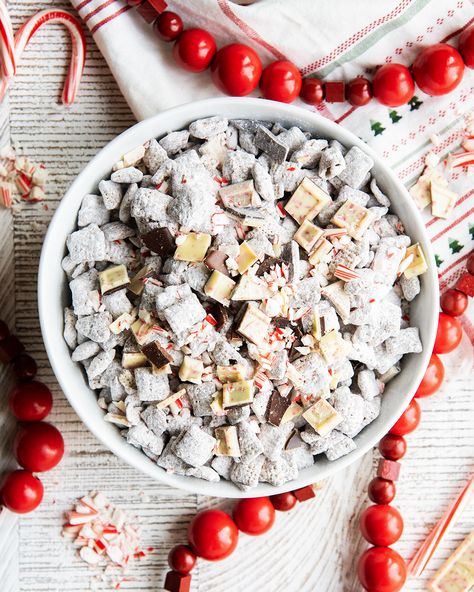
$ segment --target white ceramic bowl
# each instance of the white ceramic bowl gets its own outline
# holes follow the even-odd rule
[[[52,367],[62,389],[86,427],[107,447],[126,462],[161,482],[195,493],[224,497],[243,497],[267,495],[295,489],[318,481],[346,467],[368,451],[387,431],[401,414],[412,397],[426,369],[434,341],[437,323],[438,299],[438,286],[436,270],[430,243],[421,218],[406,190],[387,165],[358,138],[338,125],[314,113],[296,107],[258,99],[219,98],[183,105],[161,113],[137,124],[114,139],[97,154],[75,180],[61,202],[51,222],[44,243],[40,260],[38,293],[40,318],[43,338]],[[430,268],[421,278],[422,290],[412,305],[411,314],[412,324],[419,327],[424,348],[423,353],[404,357],[402,372],[386,386],[380,416],[356,437],[357,449],[332,463],[321,457],[312,467],[300,471],[297,479],[280,487],[263,484],[245,494],[229,482],[210,483],[199,479],[169,474],[121,437],[117,428],[103,420],[103,411],[98,407],[96,396],[88,386],[80,365],[71,361],[69,349],[63,339],[63,309],[70,301],[69,289],[61,266],[67,235],[75,229],[78,211],[84,194],[96,192],[99,181],[110,174],[112,165],[126,152],[150,139],[186,127],[192,120],[220,114],[229,118],[250,118],[280,122],[284,125],[295,125],[325,138],[334,138],[347,146],[357,145],[369,154],[375,161],[374,173],[381,188],[391,198],[393,210],[402,220],[409,235],[422,246]]]

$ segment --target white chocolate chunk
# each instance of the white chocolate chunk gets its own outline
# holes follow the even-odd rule
[[[407,258],[413,255],[413,259],[410,265],[405,269],[404,274],[407,279],[410,279],[416,276],[421,275],[427,271],[428,267],[424,254],[419,244],[417,243],[408,248],[406,251],[405,258]]]
[[[210,404],[210,406],[212,410],[215,415],[220,416],[224,415],[226,413],[223,406],[223,396],[222,391],[219,391],[218,393]]]
[[[438,218],[448,219],[459,196],[457,194],[438,184],[431,180],[431,193],[432,215]]]
[[[179,237],[176,241],[178,246],[173,257],[177,260],[193,262],[200,262],[204,260],[208,249],[211,243],[211,235],[204,233],[189,233],[183,237]]]
[[[123,352],[122,357],[122,367],[126,369],[132,369],[142,367],[147,365],[148,361],[147,357],[141,352]]]
[[[185,356],[179,370],[179,378],[184,382],[190,382],[196,384],[200,384],[201,382],[202,375],[204,371],[204,365],[202,361],[189,356]]]
[[[331,202],[331,197],[322,189],[313,182],[309,178],[305,177],[285,206],[286,211],[300,224],[306,219],[312,219],[327,205]]]
[[[237,427],[231,425],[215,428],[214,435],[217,441],[215,451],[216,456],[223,456],[240,457],[241,454],[238,436]]]
[[[282,417],[281,422],[280,420],[280,425],[284,425],[284,424],[294,420],[302,415],[304,410],[302,406],[295,402],[292,402],[286,410]]]
[[[332,244],[325,238],[321,238],[316,244],[314,249],[311,253],[309,257],[309,261],[312,265],[316,265],[321,262],[322,258],[329,254],[333,248]]]
[[[307,421],[320,436],[326,436],[338,425],[343,421],[343,417],[328,403],[325,399],[321,398],[302,414],[304,419]]]
[[[137,317],[125,312],[124,312],[112,322],[109,326],[110,331],[114,334],[117,335],[124,331],[129,329]]]
[[[254,394],[253,380],[245,380],[236,382],[228,383],[223,384],[223,388],[222,392],[223,398],[223,408],[225,409],[243,406],[252,403]]]
[[[162,401],[161,401],[155,405],[157,409],[163,409],[174,403],[179,400],[182,396],[186,394],[186,389],[182,389],[177,392],[171,395]]]
[[[474,531],[466,538],[451,556],[447,559],[428,584],[428,589],[432,592],[469,592],[474,587]]]
[[[319,344],[319,348],[324,357],[329,365],[332,365],[346,358],[350,351],[351,347],[349,343],[344,340],[339,332],[335,330],[331,330],[320,338]]]
[[[123,288],[129,285],[130,282],[126,266],[121,264],[106,269],[98,274],[100,285],[102,295],[106,295]]]
[[[341,228],[345,228],[350,236],[356,240],[360,240],[367,229],[374,219],[374,216],[372,212],[366,208],[348,199],[335,214],[331,220],[332,223]]]
[[[319,240],[323,235],[323,230],[314,225],[313,223],[308,220],[304,220],[299,228],[294,235],[294,239],[306,252],[310,252]]]
[[[219,190],[219,195],[224,205],[228,207],[238,207],[261,206],[261,199],[255,189],[253,180],[248,180],[243,182],[234,184],[224,187]]]
[[[225,366],[217,365],[217,373],[218,379],[222,382],[235,382],[240,381],[244,379],[245,370],[243,364],[233,364],[235,365]]]
[[[214,270],[204,287],[205,294],[210,297],[223,304],[228,304],[229,299],[236,284],[233,280],[224,274],[217,270]]]
[[[248,305],[237,329],[238,332],[250,341],[259,346],[263,345],[265,342],[268,330],[271,320],[268,316],[256,307],[252,305]]]
[[[239,250],[239,254],[237,258],[238,270],[240,274],[244,274],[258,259],[257,255],[252,249],[246,241],[240,244]]]
[[[133,166],[142,160],[145,154],[145,145],[141,145],[124,154],[123,159],[122,159],[124,167],[129,167]]]

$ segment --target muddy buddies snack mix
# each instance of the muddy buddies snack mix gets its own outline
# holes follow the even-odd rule
[[[358,147],[347,150],[337,142],[313,137],[299,128],[248,120],[229,121],[218,116],[193,122],[187,130],[176,131],[125,154],[94,194],[86,194],[78,215],[78,227],[68,238],[63,267],[69,282],[71,301],[64,318],[64,335],[74,361],[83,365],[90,388],[95,390],[106,421],[114,423],[126,439],[167,471],[212,481],[228,478],[243,490],[265,481],[277,486],[295,478],[299,470],[311,466],[320,453],[332,461],[356,448],[355,436],[378,415],[386,382],[398,373],[403,355],[422,351],[418,328],[410,326],[409,306],[420,290],[419,276],[428,268],[421,248],[406,235],[401,221],[389,210],[390,202],[371,176],[373,160]]]

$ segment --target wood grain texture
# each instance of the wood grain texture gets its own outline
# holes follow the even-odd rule
[[[36,307],[36,273],[42,242],[50,217],[70,182],[86,163],[106,142],[135,122],[101,56],[89,35],[86,68],[77,104],[68,110],[58,103],[69,57],[69,40],[62,28],[53,25],[40,30],[24,54],[9,100],[1,108],[3,143],[7,137],[9,112],[11,136],[36,162],[44,162],[50,174],[46,204],[26,205],[13,211],[14,232],[10,232],[9,212],[0,212],[0,303],[3,316],[12,321],[15,311],[17,331],[40,365],[40,378],[54,389],[55,405],[51,419],[64,433],[67,454],[60,467],[42,477],[46,490],[45,501],[37,512],[20,520],[18,552],[13,517],[0,517],[0,590],[30,592],[81,592],[95,588],[94,573],[75,556],[74,548],[60,537],[63,511],[69,509],[75,498],[92,489],[101,489],[116,503],[135,513],[142,525],[144,543],[157,549],[150,559],[133,570],[130,581],[123,585],[123,590],[161,591],[169,548],[177,542],[185,542],[187,524],[197,509],[218,505],[227,506],[227,502],[184,494],[155,483],[113,456],[85,429],[56,385],[43,348]],[[290,515],[280,514],[271,536],[252,538],[243,535],[235,555],[222,563],[203,563],[194,571],[192,592],[358,592],[355,563],[364,546],[357,529],[358,515],[366,503],[366,487],[374,471],[377,455],[370,454],[329,481],[316,500],[301,505]],[[453,359],[453,377],[439,395],[423,402],[423,426],[409,438],[409,453],[403,464],[402,478],[398,486],[397,504],[405,519],[405,533],[397,547],[405,558],[410,556],[466,480],[471,470],[474,445],[472,384],[464,361]],[[416,592],[426,589],[426,580],[474,526],[474,514],[472,506],[446,539],[423,578],[406,584],[405,590]],[[67,2],[56,1],[18,0],[9,4],[15,28],[27,17],[43,7],[70,8]],[[5,400],[9,381],[1,380],[0,445],[6,451],[12,427],[6,426]],[[16,577],[15,562],[19,562],[19,580],[13,584]],[[11,550],[9,556],[1,552],[1,548]]]

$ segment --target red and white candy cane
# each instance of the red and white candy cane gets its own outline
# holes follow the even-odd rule
[[[86,40],[79,21],[71,14],[62,10],[44,10],[39,12],[26,21],[15,35],[15,57],[17,62],[31,39],[39,28],[45,24],[51,22],[63,24],[67,28],[70,33],[72,44],[72,53],[71,60],[62,95],[62,102],[67,105],[71,105],[76,98],[80,83],[85,62],[86,46]],[[0,84],[0,101],[4,97],[8,84],[8,80],[3,79]]]
[[[6,6],[3,0],[0,0],[0,69],[3,76],[7,78],[15,75],[16,71],[16,67],[14,45],[14,39],[13,30],[9,14]]]

